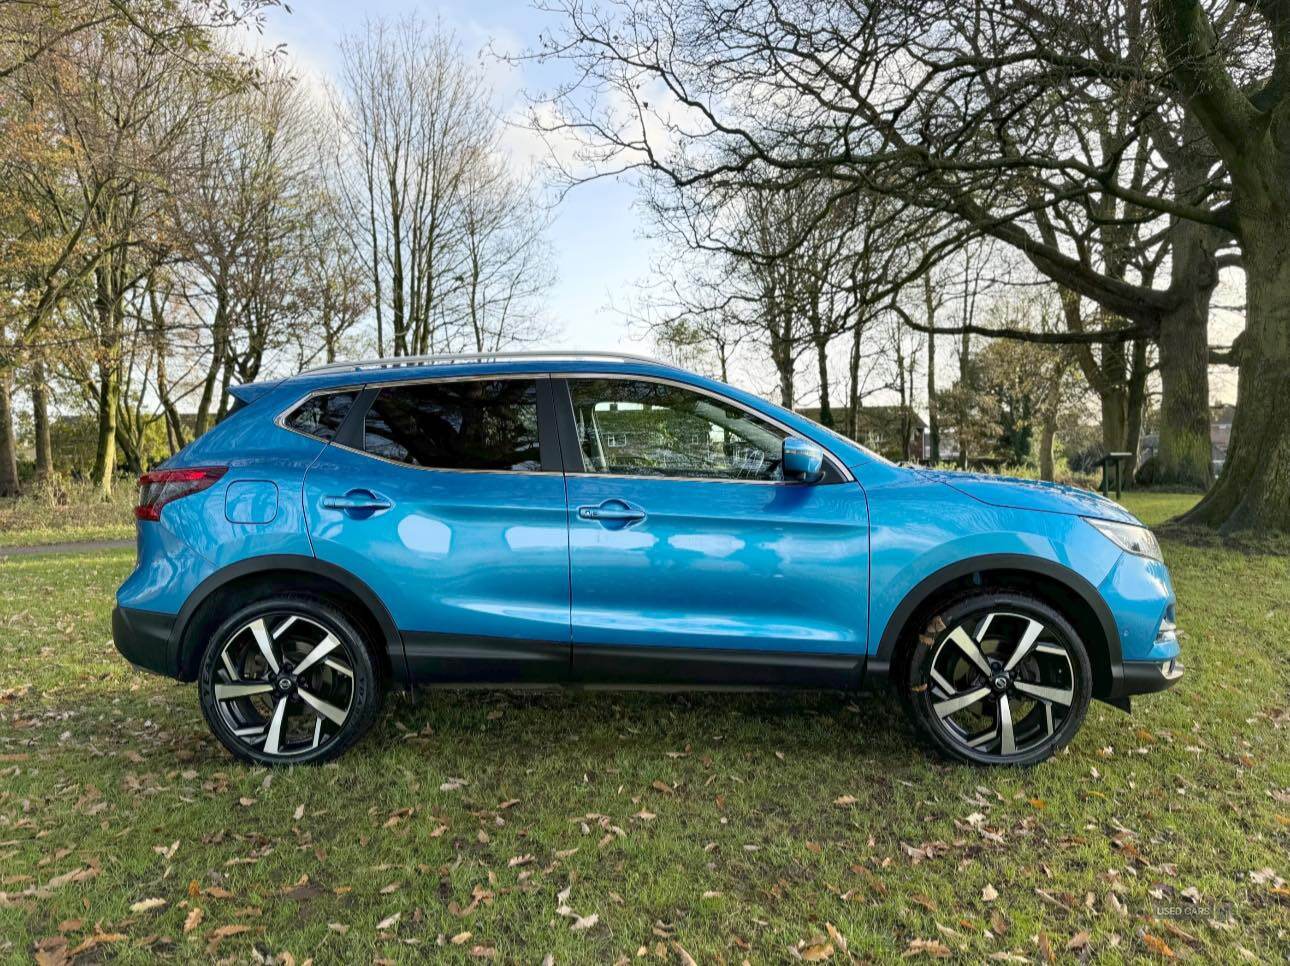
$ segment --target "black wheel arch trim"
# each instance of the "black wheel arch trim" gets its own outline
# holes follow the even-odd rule
[[[274,554],[247,558],[226,566],[207,577],[191,592],[175,619],[171,632],[170,647],[177,656],[179,676],[186,680],[190,679],[189,669],[192,665],[192,644],[184,644],[191,619],[211,595],[230,583],[246,576],[294,571],[322,577],[335,581],[359,599],[372,615],[384,639],[389,659],[399,662],[406,674],[406,660],[402,636],[388,610],[377,594],[361,580],[345,569],[310,556],[291,554]]]
[[[885,627],[876,652],[866,661],[865,678],[878,684],[888,678],[901,631],[914,612],[942,587],[955,580],[980,572],[999,570],[1034,573],[1058,582],[1089,606],[1097,619],[1105,638],[1110,676],[1109,691],[1094,696],[1103,700],[1119,698],[1124,692],[1122,648],[1118,629],[1111,611],[1094,586],[1074,570],[1046,558],[1021,554],[991,554],[968,558],[952,563],[923,579],[908,592],[894,610]]]

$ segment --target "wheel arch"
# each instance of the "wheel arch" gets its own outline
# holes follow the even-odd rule
[[[316,593],[334,604],[338,604],[384,647],[374,655],[378,665],[387,676],[406,674],[402,637],[386,607],[375,593],[361,580],[342,568],[308,556],[281,554],[248,558],[225,567],[203,580],[191,593],[177,616],[172,630],[171,645],[178,657],[179,679],[186,681],[195,680],[203,651],[210,635],[230,609],[259,596],[275,593]]]
[[[1074,570],[1048,559],[1020,554],[996,554],[967,558],[942,568],[920,581],[902,598],[885,625],[876,653],[867,660],[866,678],[887,679],[901,647],[928,611],[947,599],[977,586],[1025,592],[1040,597],[1070,620],[1087,647],[1093,671],[1093,697],[1105,700],[1116,700],[1123,671],[1121,641],[1113,615],[1095,587]]]

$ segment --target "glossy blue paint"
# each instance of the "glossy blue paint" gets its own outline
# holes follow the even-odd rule
[[[230,523],[264,525],[271,524],[276,516],[278,509],[278,489],[275,483],[265,480],[234,480],[225,487],[225,517]]]
[[[211,489],[166,505],[158,522],[139,523],[139,564],[117,593],[120,606],[177,615],[201,580],[239,562],[279,554],[315,557],[351,574],[376,593],[404,634],[535,641],[561,647],[592,645],[873,656],[904,600],[929,576],[959,563],[1002,553],[1041,562],[1094,587],[1114,619],[1125,661],[1155,661],[1176,655],[1176,640],[1157,638],[1175,598],[1165,565],[1123,552],[1082,517],[1138,522],[1120,506],[1093,494],[1061,487],[899,467],[799,415],[750,394],[662,364],[570,358],[376,368],[309,373],[240,391],[241,408],[169,461],[170,466],[222,465],[230,469]],[[758,483],[572,474],[440,471],[397,464],[279,427],[274,420],[312,392],[412,380],[521,373],[622,375],[675,381],[724,396],[782,425],[845,470],[846,482]]]
[[[333,444],[317,459],[306,475],[303,500],[316,556],[357,576],[384,601],[396,623],[404,631],[456,636],[516,638],[567,643],[569,636],[568,532],[563,475],[557,474],[428,470],[384,461]],[[323,505],[328,498],[364,493],[390,504],[388,509],[334,510]]]
[[[806,482],[814,482],[820,479],[823,469],[824,451],[819,445],[799,438],[791,437],[784,440],[782,447],[782,464],[784,476],[788,479]]]
[[[643,645],[863,654],[865,649],[868,539],[864,495],[853,482],[827,485],[698,481],[624,477],[570,476],[568,482],[573,644]],[[600,506],[612,501],[640,510],[641,520],[624,526],[581,517],[579,508]]]

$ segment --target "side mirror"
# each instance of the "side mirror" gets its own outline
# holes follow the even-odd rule
[[[823,475],[823,462],[824,454],[822,448],[812,442],[799,438],[788,438],[783,441],[782,452],[782,470],[785,479],[809,483],[817,482]]]

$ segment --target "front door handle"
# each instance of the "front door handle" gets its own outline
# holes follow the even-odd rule
[[[351,512],[356,511],[363,511],[372,512],[390,509],[393,505],[390,501],[367,490],[352,490],[341,496],[332,495],[323,497],[321,503],[324,508]]]
[[[580,519],[600,522],[607,525],[618,525],[623,526],[638,522],[646,518],[646,512],[621,500],[608,500],[598,505],[589,505],[577,507],[577,513]]]

